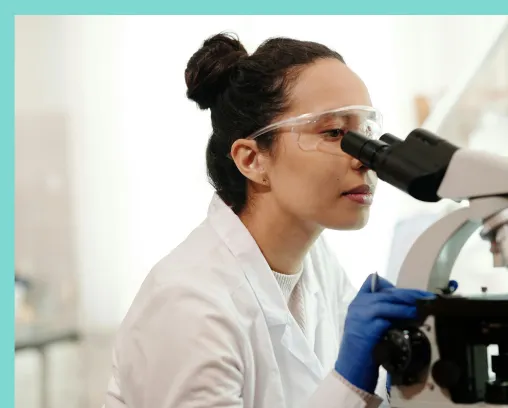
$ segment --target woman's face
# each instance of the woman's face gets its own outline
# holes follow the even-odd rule
[[[263,165],[269,185],[270,199],[275,201],[278,207],[304,222],[326,228],[337,229],[360,229],[368,222],[370,204],[377,180],[375,174],[363,167],[359,161],[345,154],[335,155],[319,151],[304,150],[299,146],[297,134],[281,132],[275,145],[275,151],[265,160]],[[286,119],[310,112],[320,112],[353,105],[371,106],[371,100],[365,85],[359,77],[344,64],[334,59],[327,59],[316,62],[303,70],[291,90],[291,100],[290,109],[281,119]],[[359,189],[357,194],[349,194],[355,189]],[[366,193],[368,187],[371,195]]]

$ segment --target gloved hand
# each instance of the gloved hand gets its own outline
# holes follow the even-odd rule
[[[377,292],[371,292],[371,281],[374,275],[370,275],[366,280],[355,298],[350,305],[346,318],[344,332],[338,358],[335,365],[335,371],[355,387],[372,394],[375,390],[378,379],[379,367],[374,360],[373,351],[376,345],[391,326],[393,321],[416,318],[416,300],[424,298],[432,298],[436,295],[426,291],[395,288],[391,283],[381,277],[377,277]]]

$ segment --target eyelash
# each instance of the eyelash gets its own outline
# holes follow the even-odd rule
[[[332,138],[336,138],[344,136],[346,132],[344,129],[338,128],[340,129],[333,129],[326,131],[322,132],[322,134],[331,136]]]

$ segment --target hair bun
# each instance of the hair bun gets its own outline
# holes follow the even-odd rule
[[[228,86],[230,74],[240,59],[248,55],[246,50],[238,39],[230,34],[226,34],[220,33],[206,40],[198,51],[189,59],[185,73],[185,78],[187,86],[187,97],[197,103],[200,109],[208,109],[213,105],[217,98]]]

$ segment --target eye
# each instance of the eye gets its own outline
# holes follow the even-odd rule
[[[333,129],[322,132],[320,133],[323,135],[331,139],[337,139],[342,138],[345,134],[346,132],[347,131],[341,128],[337,128],[339,129]]]

